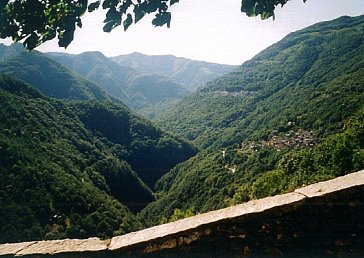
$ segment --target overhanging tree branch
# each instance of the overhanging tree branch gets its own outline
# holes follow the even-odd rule
[[[87,12],[93,12],[97,10],[101,7],[107,11],[103,29],[106,33],[121,25],[127,30],[131,24],[136,23],[142,19],[146,14],[154,14],[155,18],[151,21],[154,26],[161,26],[166,25],[170,28],[171,20],[171,14],[169,8],[180,1],[177,0],[87,0],[0,0],[0,38],[11,38],[15,42],[22,41],[27,50],[31,50],[45,42],[57,38],[58,40],[58,46],[66,48],[73,40],[76,27],[82,28],[81,17]],[[274,18],[274,10],[279,4],[283,7],[289,0],[242,0],[241,11],[245,13],[249,16],[261,16],[262,19]]]

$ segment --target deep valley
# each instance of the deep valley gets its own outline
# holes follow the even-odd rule
[[[99,237],[107,238],[255,199],[288,192],[305,185],[330,179],[364,169],[364,16],[352,17],[345,16],[331,21],[322,22],[292,33],[239,66],[222,65],[168,56],[149,56],[137,53],[109,58],[98,52],[87,52],[77,55],[56,53],[26,52],[20,44],[0,45],[0,206],[0,243],[50,239]]]

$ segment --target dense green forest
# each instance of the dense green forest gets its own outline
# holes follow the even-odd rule
[[[288,131],[287,122],[294,122],[297,128],[314,129],[318,135],[323,135],[341,128],[343,120],[354,112],[364,103],[363,89],[364,59],[363,31],[364,16],[354,18],[342,17],[337,20],[323,23],[292,33],[282,40],[263,51],[251,60],[246,62],[236,71],[211,82],[194,94],[190,95],[177,105],[159,124],[167,130],[172,130],[194,142],[198,146],[204,148],[214,148],[225,147],[235,143],[268,137],[272,130]]]
[[[137,71],[127,67],[121,67],[116,63],[109,59],[100,52],[87,52],[77,55],[62,53],[48,53],[47,56],[64,65],[73,71],[98,84],[107,92],[111,95],[120,99],[125,103],[129,99],[125,91],[127,83],[128,77],[137,73]]]
[[[184,99],[159,125],[175,131],[191,140],[203,150],[195,157],[178,165],[158,181],[156,189],[158,200],[148,205],[140,214],[141,220],[149,226],[190,215],[224,207],[252,199],[290,191],[303,185],[331,178],[364,168],[363,156],[364,66],[364,16],[353,18],[343,17],[333,21],[319,24],[291,34],[244,64],[236,71],[209,83],[199,91]]]
[[[19,53],[14,53],[0,62],[0,73],[3,74],[14,76],[34,86],[47,96],[55,98],[67,99],[90,100],[113,100],[121,103],[121,101],[114,98],[109,95],[96,84],[73,72],[57,62],[38,52],[33,52],[29,53],[18,49]]]
[[[233,72],[213,80],[177,104],[178,100],[164,91],[170,84],[164,77],[131,72],[134,82],[117,94],[109,91],[126,81],[114,71],[116,63],[106,59],[101,53],[87,53],[82,56],[62,56],[65,65],[85,69],[83,76],[101,80],[112,88],[107,89],[38,52],[26,53],[16,45],[0,48],[0,206],[0,242],[13,242],[42,239],[100,237],[105,238],[212,210],[271,195],[288,192],[307,184],[329,179],[364,168],[364,16],[351,18],[342,17],[333,21],[320,23],[293,33],[265,50]],[[156,108],[143,111],[159,118],[157,125],[131,111],[122,101],[133,89],[136,96],[133,102],[141,107],[148,101],[162,97]],[[169,113],[165,116],[159,116],[159,110]],[[176,86],[173,94],[181,94]]]
[[[107,237],[139,229],[141,225],[131,211],[138,211],[154,199],[151,187],[157,179],[176,164],[195,154],[195,149],[187,143],[159,130],[143,119],[133,114],[124,106],[110,102],[67,102],[47,98],[31,86],[9,77],[0,77],[0,169],[1,173],[0,188],[0,202],[1,206],[0,219],[0,242],[71,237],[87,237],[94,236]]]
[[[273,146],[265,146],[258,149],[242,148],[237,145],[224,149],[224,154],[220,151],[204,151],[187,161],[178,165],[158,181],[156,189],[158,193],[158,200],[148,205],[139,216],[145,225],[150,226],[196,214],[226,207],[255,199],[291,191],[304,185],[331,179],[352,172],[364,169],[364,107],[348,119],[342,132],[336,133],[321,139],[319,144],[310,148],[294,148],[286,147],[279,150]]]

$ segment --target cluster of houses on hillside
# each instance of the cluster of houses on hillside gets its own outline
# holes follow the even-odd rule
[[[258,150],[264,147],[271,147],[280,150],[284,148],[295,148],[312,147],[317,144],[317,140],[313,131],[307,131],[303,129],[299,129],[298,131],[289,130],[284,136],[280,135],[275,131],[273,132],[271,138],[267,141],[257,141],[249,142],[248,145],[249,149],[254,150]],[[244,145],[242,148],[246,148]]]
[[[279,151],[286,148],[297,148],[312,147],[317,144],[317,137],[313,131],[309,131],[302,129],[298,129],[297,131],[291,130],[283,134],[277,131],[273,131],[270,136],[270,139],[266,141],[253,141],[246,143],[242,143],[241,148],[235,149],[235,151],[242,153],[246,152],[257,151],[263,148],[273,148]],[[228,164],[223,167],[228,172],[234,174],[238,170],[238,166],[235,164]],[[222,157],[225,158],[228,156],[228,152],[226,149],[222,149]]]

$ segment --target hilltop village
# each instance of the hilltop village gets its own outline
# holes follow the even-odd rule
[[[245,149],[247,144],[249,149],[256,151],[264,147],[271,147],[279,151],[284,148],[295,148],[312,147],[317,144],[317,140],[315,135],[313,131],[307,131],[301,128],[296,131],[291,130],[281,137],[276,130],[272,132],[271,137],[268,141],[253,141],[246,144],[242,143],[242,149]]]

